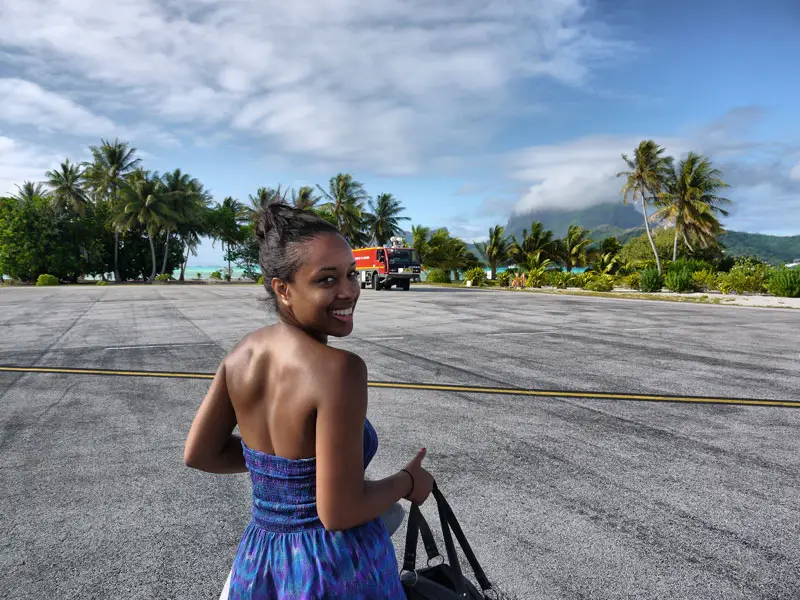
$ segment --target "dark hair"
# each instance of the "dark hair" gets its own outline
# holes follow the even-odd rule
[[[270,202],[263,206],[260,212],[255,234],[260,244],[259,259],[264,285],[272,300],[277,311],[277,299],[271,285],[271,279],[277,278],[290,283],[304,260],[304,253],[301,247],[302,243],[315,237],[330,233],[341,234],[335,226],[312,212],[292,207],[276,194]]]

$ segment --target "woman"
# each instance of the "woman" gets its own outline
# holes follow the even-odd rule
[[[298,210],[280,202],[268,205],[261,213],[256,232],[260,242],[260,260],[265,286],[277,310],[277,323],[249,334],[223,360],[193,422],[186,442],[184,459],[188,466],[214,473],[250,472],[253,489],[252,519],[242,536],[230,576],[230,599],[296,599],[331,598],[404,600],[391,538],[380,516],[402,498],[421,505],[432,491],[433,478],[422,466],[424,448],[400,471],[379,481],[366,481],[363,472],[377,451],[377,434],[367,418],[367,368],[358,355],[326,345],[329,336],[344,337],[353,331],[353,314],[361,291],[352,250],[337,229],[312,213]],[[231,433],[238,423],[241,438]]]

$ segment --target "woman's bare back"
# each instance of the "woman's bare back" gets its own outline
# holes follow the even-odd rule
[[[249,448],[291,459],[309,458],[315,456],[315,430],[316,414],[319,403],[325,399],[326,377],[333,363],[338,363],[346,352],[325,345],[294,329],[279,324],[262,328],[248,335],[234,348],[225,360],[226,383],[243,441]]]

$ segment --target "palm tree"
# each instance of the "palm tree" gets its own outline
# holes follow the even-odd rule
[[[67,158],[60,166],[60,170],[46,171],[47,184],[50,188],[50,195],[54,205],[59,210],[71,209],[78,216],[83,216],[90,200],[83,186],[83,172],[79,165],[71,163]]]
[[[620,256],[609,252],[598,254],[598,255],[593,265],[593,271],[602,274],[612,275],[617,271],[621,263]]]
[[[260,213],[266,206],[274,201],[286,201],[286,194],[281,195],[280,186],[276,189],[262,186],[258,188],[255,195],[251,194],[248,197],[250,205],[239,203],[237,217],[245,221],[248,221],[254,224],[258,221]]]
[[[166,199],[166,188],[158,173],[151,174],[148,170],[138,169],[123,181],[121,192],[121,209],[114,220],[121,230],[131,229],[138,225],[143,227],[147,235],[150,246],[152,259],[152,270],[148,281],[152,282],[156,275],[156,257],[153,239],[163,229],[175,228],[176,216]]]
[[[320,197],[314,195],[314,188],[309,186],[301,186],[298,191],[292,190],[292,203],[294,207],[303,210],[312,210],[320,199]]]
[[[85,180],[87,181],[96,201],[104,200],[110,203],[112,215],[120,211],[121,191],[124,184],[125,177],[139,167],[141,160],[135,156],[137,148],[129,147],[128,142],[121,142],[117,138],[113,143],[102,139],[100,147],[90,146],[92,161],[83,163]],[[115,281],[121,281],[118,265],[119,228],[115,226],[114,237],[114,267]]]
[[[428,261],[431,265],[442,269],[453,274],[455,280],[458,280],[458,276],[459,270],[465,268],[470,261],[470,255],[463,240],[450,235],[447,229],[442,228],[436,231],[431,237]]]
[[[512,259],[518,263],[522,264],[526,262],[530,256],[540,253],[546,258],[553,259],[555,252],[555,246],[553,238],[553,232],[549,230],[545,230],[541,222],[536,221],[531,224],[531,229],[530,233],[525,229],[523,229],[521,242],[512,235],[512,243],[509,252]]]
[[[37,198],[47,198],[48,194],[42,183],[36,182],[26,181],[21,185],[16,185],[18,192],[12,195],[12,197],[22,202],[27,203],[33,202]]]
[[[46,171],[47,184],[50,188],[50,197],[53,208],[60,213],[71,212],[79,216],[84,216],[90,200],[83,186],[83,173],[81,168],[67,159],[60,164],[60,170]],[[88,254],[84,245],[79,243],[79,252],[84,261],[88,261]],[[82,271],[81,278],[85,275]]]
[[[723,230],[715,214],[729,215],[720,205],[730,204],[730,200],[717,195],[718,191],[729,186],[721,178],[721,172],[712,166],[711,161],[701,155],[690,152],[685,159],[680,161],[677,167],[670,170],[665,190],[657,201],[662,208],[653,215],[653,219],[666,220],[674,223],[673,261],[677,260],[679,235],[682,236],[688,248],[693,251],[688,234],[693,234],[704,248],[716,242],[716,236]]]
[[[197,223],[198,217],[207,206],[210,199],[210,195],[200,181],[177,168],[174,172],[164,174],[163,179],[165,190],[164,198],[168,203],[175,217],[175,222],[165,229],[165,246],[161,272],[166,272],[169,249],[169,238],[172,231],[178,232],[181,239],[181,256],[184,256],[186,237],[192,238],[192,233],[197,234]],[[184,224],[194,224],[194,227],[184,228]],[[179,230],[182,228],[184,232],[182,236]]]
[[[414,226],[412,224],[412,247],[418,252],[420,263],[424,266],[429,249],[429,244],[428,240],[430,233],[430,228],[425,226],[420,225]]]
[[[239,222],[242,218],[243,212],[243,204],[231,197],[226,197],[221,204],[218,204],[213,210],[210,218],[209,229],[210,236],[215,240],[221,241],[228,265],[228,279],[230,279],[232,274],[231,259],[231,252],[234,245],[242,241],[242,235]]]
[[[365,219],[368,231],[372,238],[379,246],[383,246],[389,241],[391,237],[402,234],[403,230],[399,225],[398,221],[403,220],[411,220],[407,217],[399,216],[404,209],[401,203],[389,193],[381,193],[376,198],[374,203],[371,198],[368,203],[371,213],[367,214]]]
[[[476,247],[485,258],[491,270],[491,279],[496,279],[497,266],[502,266],[509,260],[509,253],[511,246],[510,240],[504,235],[505,227],[498,225],[489,229],[489,240],[484,243],[475,243]]]
[[[363,245],[366,236],[363,230],[363,204],[369,197],[364,189],[363,184],[357,181],[349,174],[340,173],[329,180],[328,190],[318,187],[328,201],[321,208],[330,212],[335,220],[338,228],[348,241],[355,246]]]
[[[662,273],[662,267],[649,225],[650,220],[647,213],[647,206],[648,202],[654,201],[663,190],[671,164],[672,158],[662,156],[666,148],[659,146],[652,140],[647,140],[641,142],[634,152],[633,159],[624,154],[621,156],[631,171],[617,173],[617,177],[626,177],[626,181],[622,189],[623,200],[627,205],[629,196],[632,202],[641,201],[647,235],[655,257],[659,274]]]
[[[588,257],[588,248],[594,242],[588,236],[590,232],[578,225],[570,225],[566,237],[558,241],[558,255],[560,260],[568,272],[571,272],[572,268],[586,265]]]

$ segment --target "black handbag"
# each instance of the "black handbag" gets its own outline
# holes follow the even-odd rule
[[[492,587],[469,544],[451,508],[434,481],[433,494],[437,504],[447,556],[447,563],[439,552],[430,528],[417,504],[412,504],[409,514],[404,561],[400,577],[407,598],[413,600],[483,600],[490,597],[486,594]],[[480,592],[463,574],[451,532],[451,527],[470,565],[481,590]],[[417,545],[420,531],[428,558],[427,567],[417,569]],[[439,564],[430,565],[437,558],[443,559]]]

